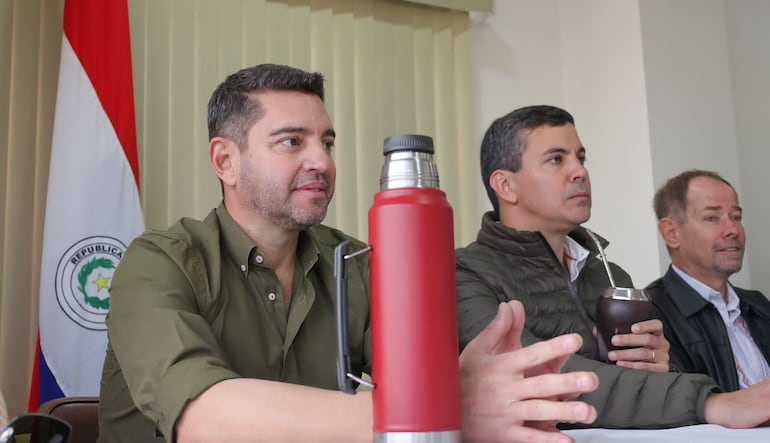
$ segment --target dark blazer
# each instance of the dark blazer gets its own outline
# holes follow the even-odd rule
[[[653,317],[663,321],[665,338],[671,343],[670,357],[672,366],[678,371],[700,373],[710,375],[726,392],[739,390],[737,372],[726,328],[716,307],[702,297],[675,272],[670,266],[668,272],[661,278],[651,283],[646,289],[654,304]],[[753,338],[767,361],[770,361],[770,301],[761,292],[733,287],[740,300],[741,315],[746,322]]]

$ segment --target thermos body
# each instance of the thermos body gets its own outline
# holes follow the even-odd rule
[[[373,394],[375,434],[450,431],[451,439],[435,439],[422,441],[458,441],[461,421],[455,270],[452,210],[442,190],[431,188],[396,188],[378,192],[369,213],[369,227],[371,280],[373,372],[372,377],[376,384]]]
[[[453,219],[452,209],[439,185],[438,173],[433,158],[434,150],[432,138],[421,135],[398,135],[385,139],[383,152],[386,157],[380,177],[380,188],[369,211],[369,247],[349,254],[347,241],[335,248],[335,271],[337,290],[338,383],[342,392],[355,393],[354,381],[372,386],[374,443],[460,443],[462,432]],[[369,252],[371,303],[372,385],[351,373],[347,329],[347,312],[346,259]]]

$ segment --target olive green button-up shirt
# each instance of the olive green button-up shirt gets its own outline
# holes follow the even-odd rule
[[[184,218],[167,230],[148,230],[131,244],[114,275],[110,290],[111,309],[107,319],[109,342],[102,376],[100,400],[100,442],[143,442],[173,440],[173,426],[188,402],[218,381],[241,377],[280,381],[337,390],[336,362],[335,293],[333,250],[341,241],[352,239],[339,231],[323,226],[313,226],[300,234],[290,305],[285,308],[281,284],[268,260],[233,220],[222,204],[202,221]],[[349,261],[349,334],[353,371],[370,373],[371,352],[370,341],[368,260],[362,257]],[[355,241],[352,250],[364,248],[364,243]],[[255,398],[254,402],[271,400]]]

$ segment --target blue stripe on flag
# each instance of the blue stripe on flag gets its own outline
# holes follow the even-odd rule
[[[49,400],[57,398],[65,397],[54,376],[49,368],[42,350],[41,351],[39,357],[40,358],[39,375],[39,405]]]

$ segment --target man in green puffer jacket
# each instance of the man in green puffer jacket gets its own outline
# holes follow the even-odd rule
[[[593,315],[598,297],[610,284],[602,264],[596,256],[598,251],[587,230],[579,226],[590,218],[591,200],[589,175],[584,166],[585,152],[575,129],[573,117],[564,110],[550,106],[532,106],[516,110],[495,121],[485,134],[481,149],[482,176],[494,210],[484,215],[477,241],[457,251],[458,310],[461,348],[474,338],[494,317],[499,303],[514,299],[522,301],[526,310],[526,321],[521,344],[526,345],[567,333],[579,333],[583,338],[583,348],[565,364],[563,371],[591,370],[599,376],[600,388],[579,398],[597,407],[598,417],[593,426],[612,428],[659,428],[701,423],[713,423],[731,427],[753,427],[770,421],[770,410],[759,406],[770,400],[770,383],[763,383],[739,393],[721,393],[713,380],[704,375],[669,373],[668,343],[662,335],[662,325],[657,319],[636,324],[632,334],[614,336],[613,344],[631,348],[608,353],[612,364],[599,360]],[[618,286],[632,287],[631,277],[617,266],[610,264]]]

